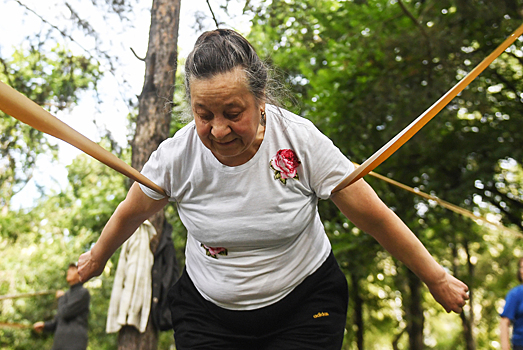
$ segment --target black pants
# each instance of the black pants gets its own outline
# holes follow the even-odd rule
[[[348,289],[346,279],[332,253],[325,263],[313,274],[307,278],[288,295],[277,303],[255,310],[241,311],[229,310],[219,307],[203,298],[196,289],[185,270],[179,280],[171,289],[169,294],[175,342],[177,350],[200,349],[211,350],[215,349],[240,350],[285,350],[289,349],[339,350],[342,345],[345,327],[348,299]]]

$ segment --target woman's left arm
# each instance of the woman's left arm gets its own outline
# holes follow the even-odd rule
[[[401,261],[419,277],[428,287],[437,302],[441,304],[447,312],[453,311],[457,313],[461,312],[463,307],[468,299],[468,287],[464,283],[447,273],[433,258],[419,240],[397,215],[385,205],[370,186],[361,178],[353,184],[331,195],[331,199],[344,215],[359,228],[372,236],[393,256]]]

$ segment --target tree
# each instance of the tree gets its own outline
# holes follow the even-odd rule
[[[285,80],[300,104],[291,108],[311,119],[352,159],[360,163],[434,102],[519,25],[521,1],[405,1],[368,0],[364,1],[275,1],[258,9],[250,38],[261,54],[284,71]],[[331,203],[320,201],[321,215],[337,258],[349,281],[351,295],[345,349],[386,347],[448,349],[496,348],[498,314],[507,290],[515,284],[516,260],[523,255],[519,238],[479,225],[449,212],[433,203],[368,177],[381,197],[414,231],[443,266],[467,282],[471,288],[472,302],[463,315],[447,315],[428,295],[427,289],[398,262],[385,253],[376,242],[348,222]],[[483,215],[489,215],[517,228],[521,225],[522,184],[520,115],[521,107],[521,40],[517,42],[408,143],[378,168],[378,172]],[[29,287],[59,287],[63,280],[55,272],[63,262],[75,258],[92,244],[125,191],[124,179],[106,174],[86,157],[79,157],[69,171],[70,188],[61,193],[52,193],[31,210],[12,210],[0,216],[0,295],[33,291]],[[96,349],[113,349],[118,339],[104,333],[104,307],[107,303],[115,261],[113,256],[105,272],[92,288],[97,307],[92,336]],[[170,123],[171,132],[178,127],[163,110],[157,114],[161,120],[150,119],[149,114],[132,121],[151,128],[143,128],[133,140],[133,164],[138,170],[162,136],[144,136],[149,129],[161,135]],[[1,301],[0,322],[29,322],[51,314],[54,299]],[[37,337],[29,331],[0,328],[0,347],[8,349],[46,348],[50,339]],[[93,3],[122,18],[128,17],[136,2],[97,1]],[[106,52],[97,51],[96,60],[81,49],[92,66],[115,68],[119,63]],[[68,1],[77,28],[97,32]],[[170,102],[174,92],[162,90],[169,84],[159,84],[158,96]],[[164,219],[172,223],[176,218],[175,210],[169,205],[166,219],[159,217],[157,227]],[[182,251],[183,227],[175,220],[179,234],[176,238],[178,251]],[[131,155],[112,146],[104,145],[129,161]],[[47,46],[35,45],[36,51],[47,57]],[[49,82],[64,80],[58,69]],[[104,47],[102,36],[96,35],[97,50]],[[158,104],[144,85],[144,96]],[[16,73],[37,81],[30,73]],[[53,99],[54,92],[41,101]],[[154,71],[149,63],[146,72]]]
[[[146,58],[146,72],[144,88],[139,99],[140,110],[136,123],[137,132],[133,141],[133,151],[132,165],[136,168],[140,169],[154,149],[158,146],[161,141],[169,136],[171,112],[165,101],[171,101],[173,97],[174,77],[176,71],[178,22],[180,5],[180,1],[153,1],[152,16],[148,54]],[[152,326],[143,336],[126,327],[121,333],[119,343],[120,348],[135,348],[136,344],[139,348],[148,349],[156,348],[158,333]],[[74,83],[81,88],[88,88],[81,85],[82,81],[88,84],[89,72],[94,69],[84,64],[77,69],[72,66],[70,74],[63,75],[62,80],[74,87]],[[74,19],[80,28],[99,41],[99,35],[88,22],[83,20],[71,5],[67,5]],[[129,3],[113,3],[110,9],[121,16],[132,7]],[[165,220],[162,212],[152,220],[156,227],[157,231],[161,234]],[[70,226],[82,232],[86,227],[85,217],[74,217],[78,221]],[[100,232],[107,219],[95,213],[91,213],[97,222],[96,231]],[[56,91],[60,88],[70,94],[62,96],[59,101],[65,109],[67,99],[72,92],[63,89],[63,86],[57,86]],[[45,83],[51,87],[55,84],[60,84],[57,76],[49,76]],[[35,50],[37,58],[33,60],[35,66],[44,65],[41,55]],[[112,68],[112,59],[105,53],[99,50],[97,45],[96,52],[101,53]],[[69,72],[64,64],[74,60],[64,57],[58,57],[63,59],[63,72]],[[53,29],[58,29],[61,34],[74,41],[70,35],[53,25]],[[11,152],[15,149],[10,143],[1,149]],[[82,188],[75,187],[75,194],[81,198]],[[21,72],[11,72],[16,79],[21,80]],[[42,96],[41,101],[49,101],[53,96]],[[22,161],[24,166],[31,166],[30,161]],[[107,201],[107,196],[103,195],[98,200]],[[72,74],[84,73],[79,79]],[[33,144],[28,148],[32,151],[37,151]],[[83,183],[83,179],[77,179],[74,184]],[[107,208],[103,202],[98,209]],[[27,127],[28,131],[34,134],[35,130]],[[154,124],[153,130],[146,129]],[[50,24],[43,17],[39,16],[46,23]],[[30,89],[17,89],[23,92]],[[34,100],[41,100],[29,95]],[[43,70],[49,71],[46,65]],[[89,58],[84,60],[89,64]],[[140,340],[144,346],[139,346]],[[103,6],[103,2],[96,5]]]
[[[177,46],[180,6],[180,0],[154,0],[151,12],[151,25],[147,55],[145,59],[146,65],[146,71],[143,89],[139,99],[139,112],[136,121],[136,130],[131,144],[132,148],[132,166],[136,169],[141,169],[153,151],[169,136],[171,120],[171,104],[174,94],[175,75],[177,63]],[[126,326],[120,330],[118,349],[155,349],[157,345],[157,339],[158,335],[150,319],[145,333],[141,334],[134,327]],[[149,219],[160,236],[165,226],[165,212],[160,212]]]

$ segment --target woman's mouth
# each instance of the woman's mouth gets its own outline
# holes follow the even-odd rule
[[[217,140],[213,141],[220,146],[228,146],[233,144],[235,140],[234,138],[233,140],[227,141],[215,141]]]

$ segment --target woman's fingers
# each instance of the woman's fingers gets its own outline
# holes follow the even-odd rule
[[[468,290],[468,286],[464,283],[456,278],[447,273],[445,281],[436,286],[433,286],[430,290],[434,297],[436,301],[442,305],[446,312],[452,312],[461,313],[466,303],[469,299]]]

